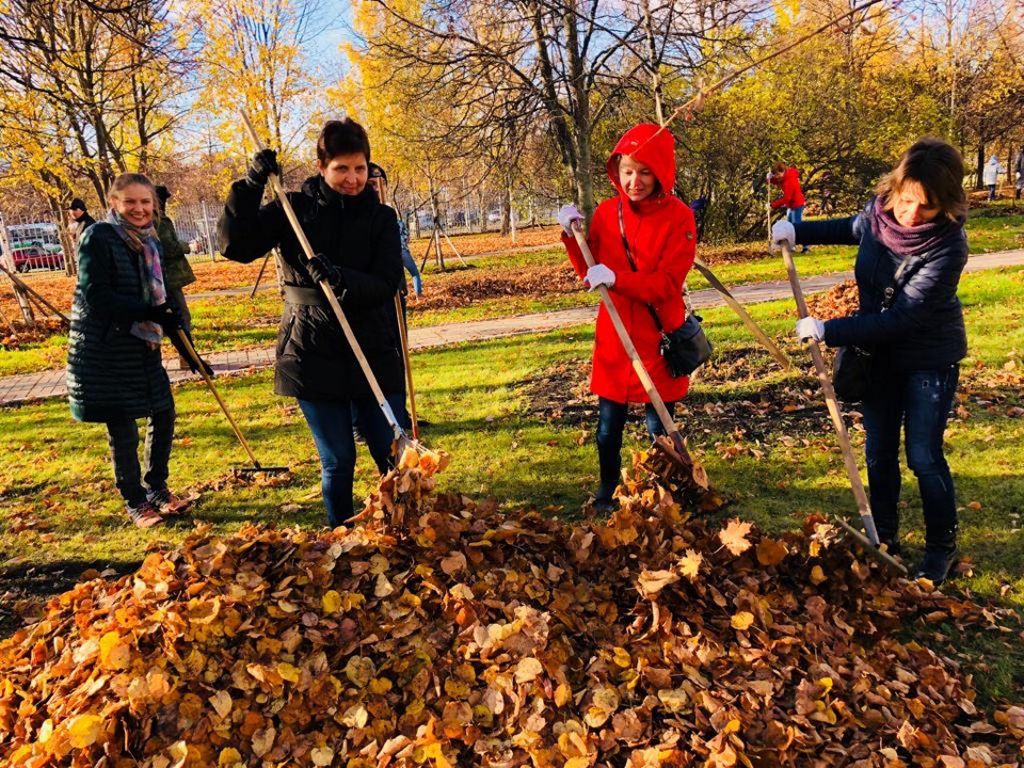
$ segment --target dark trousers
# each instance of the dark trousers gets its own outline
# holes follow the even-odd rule
[[[333,526],[341,525],[354,515],[352,494],[356,455],[356,447],[353,430],[354,425],[363,436],[379,472],[383,474],[393,466],[391,448],[394,437],[392,429],[375,399],[370,397],[341,401],[314,401],[299,399],[298,403],[312,432],[321,463],[322,491],[329,524]],[[387,400],[401,425],[407,420],[403,394],[387,395]]]
[[[953,365],[940,370],[882,374],[875,389],[862,403],[866,440],[866,452],[871,506],[880,538],[886,541],[895,539],[899,528],[898,509],[901,481],[899,454],[901,428],[906,432],[905,447],[908,465],[917,478],[921,497],[926,529],[926,547],[945,549],[955,543],[957,520],[954,484],[943,451],[943,435],[958,382],[959,366]]]
[[[168,468],[174,429],[175,413],[174,408],[156,413],[148,417],[144,449],[145,476],[142,475],[138,454],[139,437],[137,424],[134,419],[126,418],[106,422],[108,437],[117,488],[127,504],[134,507],[146,500],[147,491],[159,491],[167,488]]]
[[[596,499],[604,501],[610,500],[621,478],[621,453],[624,429],[629,406],[599,396],[599,419],[596,438],[598,450],[600,473],[600,483]],[[647,403],[645,414],[648,433],[652,440],[657,436],[666,434],[653,406]],[[669,413],[673,413],[675,402],[666,404]]]

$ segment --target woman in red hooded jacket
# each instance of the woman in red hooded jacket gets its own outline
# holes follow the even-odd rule
[[[688,377],[673,377],[659,351],[661,334],[647,306],[653,307],[664,330],[670,333],[684,323],[683,284],[695,258],[696,224],[690,208],[672,194],[675,178],[674,138],[668,131],[653,124],[637,124],[622,136],[607,163],[608,176],[619,194],[597,206],[586,239],[597,264],[589,269],[571,232],[572,222],[583,218],[575,206],[563,206],[558,217],[565,231],[562,237],[572,265],[591,290],[605,284],[633,343],[669,410],[688,392]],[[629,403],[646,403],[647,428],[652,438],[663,431],[652,405],[617,335],[607,311],[602,304],[598,315],[590,390],[600,398],[597,438],[601,480],[593,506],[602,511],[614,509],[613,493],[620,480],[622,437]]]

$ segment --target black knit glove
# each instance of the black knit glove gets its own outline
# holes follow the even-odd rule
[[[161,325],[165,335],[171,336],[174,331],[183,327],[183,320],[176,306],[166,302],[156,306],[148,307],[144,315],[144,319]]]
[[[268,149],[264,149],[254,155],[248,170],[246,179],[253,186],[261,188],[265,186],[270,174],[275,174],[280,176],[280,167],[278,163],[276,151]]]
[[[181,337],[180,333],[176,331],[169,334],[170,341],[177,351],[181,359],[185,361],[193,373],[199,373],[201,367],[211,379],[215,375],[212,367],[195,352],[194,345],[190,348]],[[191,344],[191,338],[189,335],[189,344]]]
[[[322,281],[326,280],[333,288],[339,289],[344,287],[344,279],[342,270],[334,265],[322,254],[317,254],[307,262],[307,269],[313,281],[318,284]]]

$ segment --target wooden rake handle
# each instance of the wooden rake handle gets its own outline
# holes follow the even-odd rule
[[[737,315],[748,329],[762,344],[782,367],[787,370],[792,368],[792,363],[790,359],[753,319],[742,304],[737,300],[728,288],[701,259],[696,258],[693,265],[705,278],[712,287],[719,292],[727,304]]]
[[[322,280],[319,285],[332,309],[371,389],[394,434],[394,439],[401,442],[409,440],[386,399],[372,370],[329,282]],[[315,254],[288,199],[285,191],[277,174],[270,174],[269,181],[281,205],[307,260],[313,259]],[[241,115],[248,133],[259,152],[265,148],[247,114],[243,111]]]
[[[639,355],[622,320],[606,286],[602,285],[598,289],[603,303],[610,317],[623,346],[666,432],[677,446],[682,447],[682,436]],[[596,263],[577,220],[572,223],[572,232],[588,266],[593,267]]]
[[[807,343],[814,365],[839,442],[849,480],[868,539],[873,546],[877,547],[880,543],[866,491],[857,464],[835,392],[818,342],[810,338]],[[781,247],[783,257],[800,318],[806,318],[809,314],[797,273],[791,250],[784,242]]]
[[[261,464],[256,458],[247,441],[218,391],[199,356],[185,331],[179,328],[176,333],[183,346],[188,352],[192,362],[196,364],[198,371],[213,395],[229,423],[235,435],[255,468],[262,469]]]

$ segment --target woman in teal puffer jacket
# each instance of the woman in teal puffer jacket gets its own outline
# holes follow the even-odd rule
[[[164,334],[172,334],[183,325],[178,311],[168,300],[163,281],[159,243],[154,226],[156,190],[148,178],[140,174],[123,174],[114,181],[109,197],[111,207],[108,217],[86,230],[78,247],[79,271],[72,309],[67,376],[67,385],[72,416],[78,421],[106,423],[117,485],[132,521],[140,527],[151,527],[182,506],[166,487],[175,413],[169,380],[161,360],[160,343]],[[143,477],[137,452],[139,439],[136,419],[148,419],[145,447],[146,472]]]

